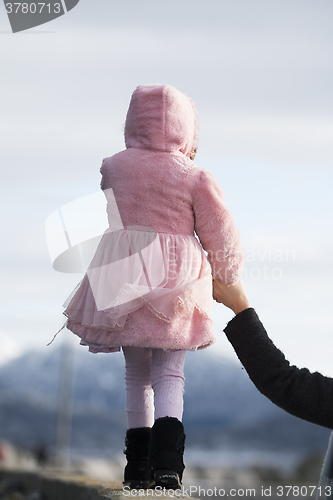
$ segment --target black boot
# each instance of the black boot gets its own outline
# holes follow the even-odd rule
[[[183,424],[177,418],[169,417],[164,417],[156,420],[152,428],[150,454],[150,460],[155,486],[159,486],[171,489],[177,489],[181,487],[182,476],[185,466],[183,462],[183,456],[185,444],[185,437]]]
[[[127,430],[125,442],[125,448],[124,452],[127,459],[127,464],[125,468],[123,485],[138,489],[143,488],[149,488],[151,481],[151,471],[149,459],[149,455],[151,432],[151,428],[147,427],[140,428],[134,428]]]

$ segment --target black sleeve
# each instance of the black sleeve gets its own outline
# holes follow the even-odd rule
[[[299,369],[295,366],[291,366],[281,351],[276,347],[268,336],[254,309],[249,308],[236,315],[228,324],[224,330],[236,353],[252,381],[261,393],[267,397],[278,406],[295,416],[316,424],[333,429],[333,379],[316,372],[312,373],[306,368]]]

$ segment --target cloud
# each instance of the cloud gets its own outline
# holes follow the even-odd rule
[[[13,339],[9,336],[2,332],[0,332],[0,366],[20,356],[22,351],[18,343]]]

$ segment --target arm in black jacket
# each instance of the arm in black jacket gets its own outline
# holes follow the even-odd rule
[[[268,336],[254,309],[248,308],[236,315],[228,324],[224,330],[236,353],[251,379],[261,393],[267,397],[278,406],[295,416],[316,424],[333,429],[333,379],[316,372],[312,373],[306,368],[299,369],[295,366],[291,366],[283,354],[273,343]]]

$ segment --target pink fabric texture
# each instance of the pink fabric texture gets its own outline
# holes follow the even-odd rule
[[[134,340],[127,335],[126,340],[118,334],[124,329],[128,316],[139,309],[144,305],[163,322],[174,323],[177,318],[187,317],[193,313],[194,307],[209,320],[211,308],[211,272],[209,264],[196,237],[187,235],[175,235],[133,230],[122,230],[105,235],[83,281],[73,296],[69,298],[66,313],[72,322],[85,328],[85,341],[93,351],[99,348],[95,343],[94,331],[104,331],[105,340],[100,337],[99,343],[110,340],[110,331],[116,332],[112,347],[118,347]],[[147,337],[134,339],[137,346],[147,347]],[[161,338],[159,347],[170,348],[170,338]],[[183,342],[191,349],[193,340],[184,338]],[[108,353],[107,343],[104,348]],[[140,253],[134,251],[141,248]]]
[[[191,100],[184,94],[168,85],[147,85],[138,87],[133,94],[127,115],[125,130],[126,150],[104,160],[101,168],[102,178],[101,186],[106,194],[111,190],[115,198],[124,229],[113,234],[109,240],[104,234],[94,260],[102,263],[106,255],[122,245],[118,242],[130,233],[134,239],[143,230],[158,232],[162,257],[160,261],[166,272],[170,271],[171,254],[175,247],[183,250],[176,251],[179,266],[177,279],[161,281],[158,294],[132,296],[132,301],[123,301],[121,293],[132,293],[136,286],[141,286],[143,276],[134,277],[132,270],[122,269],[119,275],[127,277],[123,286],[117,288],[115,283],[119,277],[117,273],[106,275],[101,272],[95,284],[91,286],[87,274],[66,305],[67,327],[80,337],[84,345],[89,345],[92,352],[112,352],[123,346],[131,346],[191,350],[206,347],[215,341],[208,307],[212,300],[211,273],[228,285],[236,283],[242,273],[244,256],[239,241],[239,234],[234,224],[232,216],[225,205],[222,191],[215,178],[210,172],[197,166],[188,156],[196,145],[198,134],[198,126],[195,108]],[[101,306],[97,306],[92,286],[101,292],[102,300],[107,294],[101,291],[111,288],[119,290]],[[157,253],[156,248],[145,261],[147,266],[161,268],[155,262]],[[111,203],[108,203],[109,228],[113,227]],[[195,236],[207,253],[207,260]],[[137,307],[131,310],[128,306],[130,302]]]
[[[126,408],[128,424],[128,428],[148,427],[152,427],[155,419],[161,418],[167,416],[176,418],[181,421],[183,413],[184,373],[184,364],[186,351],[171,352],[160,349],[140,348],[134,347],[123,347],[126,365]]]

